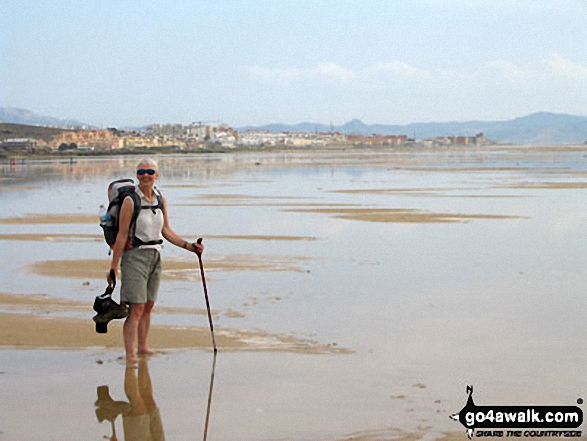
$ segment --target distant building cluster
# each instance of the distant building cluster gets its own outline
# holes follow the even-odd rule
[[[17,151],[21,151],[34,152],[39,147],[39,143],[36,139],[28,138],[14,138],[10,139],[7,139],[1,142],[0,143],[0,147],[1,147],[7,150]]]
[[[96,148],[108,148],[116,142],[116,136],[114,132],[110,130],[81,130],[77,131],[66,131],[54,137],[48,144],[51,149],[55,150],[64,145],[74,145],[78,147],[88,146]]]
[[[472,144],[477,145],[481,145],[487,143],[487,140],[484,134],[482,132],[473,137],[471,136],[461,136],[453,137],[455,136],[443,137],[438,137],[434,139],[434,143],[440,145],[468,145]]]
[[[371,147],[389,147],[416,144],[440,146],[452,146],[481,145],[488,142],[483,133],[472,136],[437,137],[432,139],[416,139],[403,135],[364,135],[344,134],[336,132],[283,132],[279,133],[257,130],[238,131],[224,124],[215,125],[203,122],[195,122],[189,125],[173,124],[152,124],[141,130],[126,131],[113,128],[97,130],[86,129],[64,130],[48,140],[28,138],[8,139],[0,142],[0,148],[7,150],[33,152],[41,150],[92,150],[103,151],[125,149],[130,150],[140,148],[166,148],[180,150],[194,150],[208,148],[230,149],[234,148],[295,147],[362,146]]]

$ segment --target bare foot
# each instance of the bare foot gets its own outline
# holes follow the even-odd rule
[[[141,355],[149,356],[156,355],[157,353],[157,352],[149,348],[145,348],[147,349],[142,349],[138,351],[138,354]]]
[[[138,363],[139,359],[136,354],[130,354],[126,356],[126,360],[127,364],[134,364]]]

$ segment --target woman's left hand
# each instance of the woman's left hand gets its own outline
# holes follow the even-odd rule
[[[183,247],[189,251],[193,252],[199,255],[203,254],[204,246],[201,242],[201,239],[199,239],[198,242],[193,243],[189,243],[185,240]]]
[[[201,243],[192,243],[193,251],[194,252],[198,255],[202,255],[204,250],[204,247],[203,243],[199,242]]]

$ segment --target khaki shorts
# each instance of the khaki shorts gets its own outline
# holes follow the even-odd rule
[[[145,303],[148,301],[156,302],[161,274],[161,260],[159,251],[155,249],[137,249],[126,249],[122,256],[121,263],[121,290],[120,294],[121,302],[134,304]]]

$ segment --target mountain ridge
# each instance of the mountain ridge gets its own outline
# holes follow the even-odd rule
[[[517,144],[543,145],[548,144],[584,144],[587,140],[587,117],[574,115],[548,112],[537,112],[509,120],[493,121],[484,121],[478,120],[442,122],[418,122],[402,125],[366,124],[357,118],[339,126],[333,126],[317,123],[305,122],[292,125],[273,123],[268,125],[239,127],[238,131],[251,130],[264,130],[280,132],[287,131],[310,131],[327,132],[332,131],[347,134],[372,135],[406,135],[413,138],[426,139],[444,136],[473,136],[480,132],[484,133],[488,140]]]
[[[508,120],[492,121],[471,120],[467,121],[429,122],[416,122],[404,125],[382,124],[367,124],[356,118],[338,126],[312,122],[303,122],[295,124],[272,123],[263,125],[237,127],[237,131],[254,130],[265,130],[271,132],[337,132],[345,134],[372,135],[406,135],[411,138],[424,139],[446,136],[473,136],[482,131],[488,140],[506,143],[535,145],[558,144],[584,144],[587,140],[587,117],[560,113],[544,112],[537,112]],[[94,126],[71,119],[62,119],[39,115],[29,110],[12,107],[0,107],[0,122],[64,128],[81,127],[93,128]]]
[[[73,119],[63,119],[40,115],[26,109],[15,107],[0,107],[0,122],[15,124],[34,125],[39,126],[56,127],[63,128],[80,127],[84,126],[88,127],[92,127],[92,126]]]

